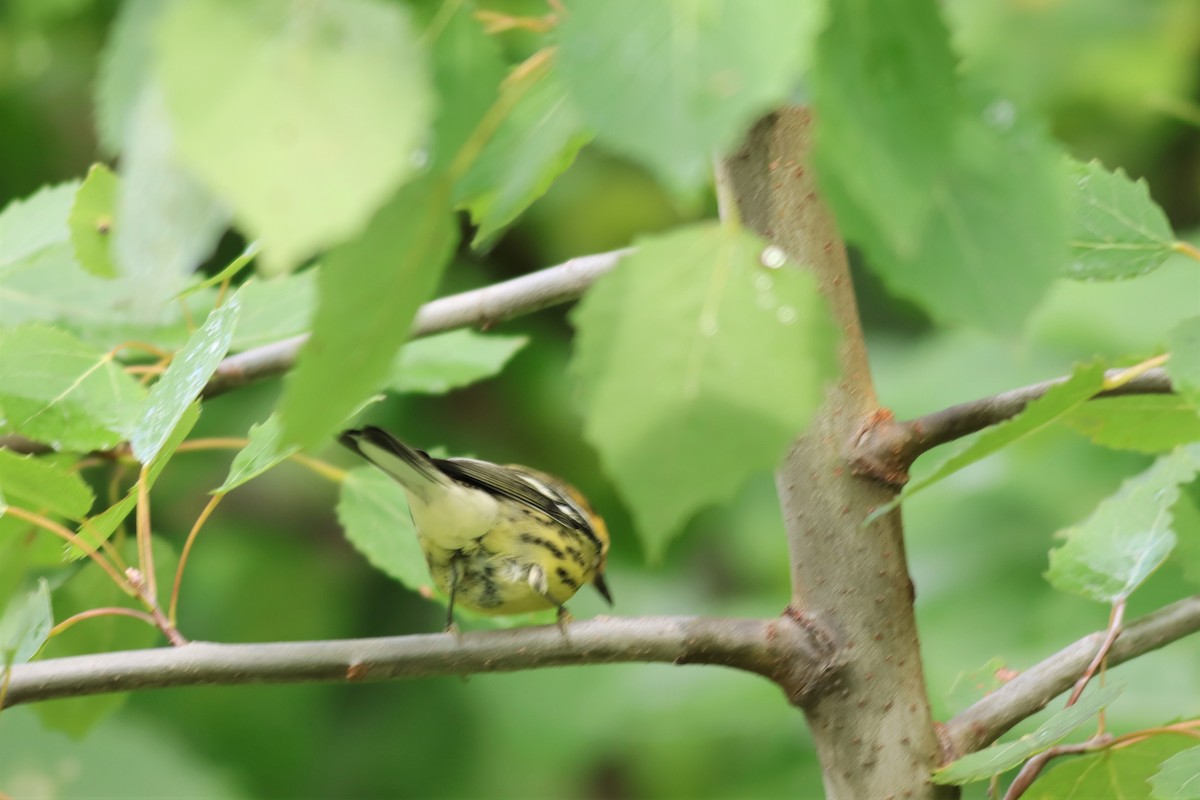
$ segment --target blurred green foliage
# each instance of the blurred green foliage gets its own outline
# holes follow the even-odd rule
[[[769,683],[734,671],[663,666],[608,666],[360,686],[315,685],[186,689],[138,693],[82,740],[43,730],[26,708],[0,714],[0,789],[24,797],[159,797],[808,797],[821,781],[802,718]],[[1145,453],[1107,449],[1060,425],[957,473],[903,508],[934,713],[943,719],[966,702],[955,681],[995,657],[1018,670],[1106,623],[1105,607],[1054,590],[1043,577],[1053,534],[1082,520],[1127,477],[1150,466]],[[956,49],[975,78],[1035,108],[1072,155],[1143,176],[1177,232],[1194,242],[1200,218],[1200,6],[1190,0],[1070,0],[1034,3],[959,0],[944,5]],[[391,397],[372,417],[415,444],[527,464],[567,476],[586,493],[614,532],[609,581],[622,614],[774,615],[788,602],[787,552],[770,475],[754,478],[728,507],[701,513],[654,568],[646,566],[630,515],[586,444],[567,365],[570,331],[561,308],[501,325],[500,332],[530,337],[498,378],[444,395]],[[335,518],[336,487],[308,471],[286,464],[231,492],[206,527],[190,560],[180,599],[180,626],[191,638],[238,642],[382,635],[440,629],[441,610],[377,571],[347,543]],[[1194,263],[1176,255],[1154,274],[1125,285],[1056,282],[1021,332],[1004,335],[938,326],[864,272],[857,283],[880,397],[902,418],[1069,372],[1077,359],[1139,357],[1162,349],[1177,322],[1196,313],[1200,284]],[[0,9],[0,206],[56,181],[81,178],[98,154],[91,100],[99,53],[118,5],[107,0],[9,0]],[[646,169],[591,145],[487,253],[462,253],[446,267],[444,293],[482,285],[711,214],[693,198],[678,202]],[[1128,729],[1200,712],[1200,643],[1193,637],[1114,671],[1137,702],[1117,702],[1108,716],[1110,729]],[[155,533],[175,550],[229,467],[232,451],[177,455],[154,490]],[[270,415],[281,387],[273,381],[210,401],[192,436],[240,436]],[[1130,599],[1130,619],[1194,591],[1200,570],[1173,557]],[[79,623],[115,643],[130,620]],[[499,37],[506,52],[528,55],[530,35],[519,31]],[[220,270],[242,247],[227,236],[206,269]],[[540,2],[481,2],[503,12],[543,14]],[[571,604],[579,618],[604,612],[599,599],[582,595]],[[7,581],[3,535],[11,520],[0,520],[0,581]],[[316,454],[348,467],[352,458],[331,448]],[[273,317],[261,331],[297,332]],[[918,463],[917,478],[942,457],[934,453]],[[1180,537],[1199,537],[1194,513]]]

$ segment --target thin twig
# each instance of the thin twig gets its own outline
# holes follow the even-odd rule
[[[1106,633],[1097,632],[1079,640],[1023,672],[954,717],[943,726],[943,740],[951,756],[956,757],[988,745],[1019,722],[1039,711],[1072,686],[1103,645]],[[1110,666],[1115,666],[1200,631],[1200,595],[1193,595],[1149,614],[1125,627],[1110,649],[1107,661]]]
[[[137,485],[136,523],[135,528],[141,578],[141,585],[133,581],[134,586],[149,605],[157,605],[157,586],[151,539],[151,520],[150,513],[148,464],[140,472]]]
[[[430,301],[419,309],[413,323],[411,337],[416,338],[464,327],[482,327],[576,299],[602,275],[611,270],[630,248],[575,258],[556,266],[485,287]],[[225,359],[218,367],[202,393],[206,397],[212,397],[262,379],[279,375],[291,368],[300,349],[309,336],[302,335],[248,350]]]
[[[876,415],[851,444],[847,457],[858,474],[868,475],[891,485],[902,485],[907,481],[909,469],[917,457],[936,447],[1013,418],[1029,404],[1069,378],[1062,377],[956,405],[906,421],[897,421],[889,415]],[[1171,394],[1174,388],[1166,371],[1160,368],[1146,368],[1134,377],[1128,378],[1128,369],[1111,370],[1106,373],[1106,382],[1115,387],[1097,393],[1093,399],[1138,394]]]
[[[1004,795],[1004,800],[1016,800],[1028,789],[1050,760],[1059,756],[1088,753],[1107,747],[1110,741],[1110,737],[1098,737],[1083,743],[1059,745],[1050,748],[1030,758],[1023,766]]]
[[[1105,638],[1092,661],[1077,682],[1066,704],[1068,707],[1075,704],[1094,675],[1106,658],[1120,633],[1126,606],[1125,598],[1122,598],[1113,604],[1110,619]]]
[[[829,644],[789,617],[768,620],[687,617],[602,618],[568,624],[564,631],[553,625],[460,634],[429,634],[369,639],[251,644],[222,644],[195,642],[179,647],[107,653],[31,662],[13,667],[5,704],[12,705],[57,698],[166,687],[276,683],[303,681],[367,681],[522,670],[531,668],[598,663],[714,664],[747,670],[793,688],[800,685],[819,686],[836,670]]]

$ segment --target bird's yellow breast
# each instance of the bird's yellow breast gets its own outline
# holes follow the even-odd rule
[[[580,532],[564,528],[533,509],[521,509],[519,513],[501,516],[489,530],[460,548],[450,550],[436,543],[441,537],[427,535],[418,527],[418,536],[432,575],[440,590],[449,595],[457,580],[454,603],[488,614],[514,614],[560,607],[581,587],[594,579],[603,556],[596,542]]]

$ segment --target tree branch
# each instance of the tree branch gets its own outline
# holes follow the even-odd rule
[[[599,663],[655,663],[723,665],[759,674],[787,687],[818,687],[834,670],[833,653],[827,643],[787,616],[769,620],[690,617],[601,618],[569,624],[564,632],[555,625],[458,634],[432,634],[349,640],[248,644],[193,642],[178,647],[106,653],[40,661],[14,666],[3,704],[7,706],[50,699],[144,689],[201,685],[229,685],[315,681],[374,681]]]
[[[1071,688],[1101,647],[1106,634],[1101,630],[1079,640],[1027,670],[952,718],[943,727],[943,740],[954,758],[977,750],[993,742],[1016,724],[1045,707],[1057,696]],[[1200,631],[1200,595],[1193,595],[1145,616],[1122,630],[1108,654],[1108,665],[1115,666]]]
[[[851,473],[839,443],[850,441],[861,421],[880,412],[872,381],[844,245],[832,216],[821,201],[810,159],[813,136],[812,114],[802,109],[785,109],[757,123],[741,149],[726,160],[727,174],[743,222],[788,254],[791,263],[811,272],[830,308],[839,333],[839,376],[826,387],[826,398],[806,431],[794,442],[775,476],[789,542],[793,614],[817,628],[829,630],[841,646],[835,691],[811,692],[802,703],[822,767],[826,796],[831,800],[892,797],[925,800],[957,796],[954,788],[930,785],[929,774],[942,758],[926,690],[899,513],[894,512],[862,528],[869,511],[892,500],[895,489]]]
[[[938,446],[1015,417],[1031,402],[1041,397],[1050,389],[1066,381],[1066,376],[953,406],[908,421],[898,421],[887,414],[876,415],[858,434],[852,442],[849,458],[857,473],[875,478],[893,486],[901,486],[907,482],[909,469],[918,456]],[[1174,391],[1165,369],[1154,368],[1114,389],[1098,393],[1093,399],[1135,394],[1168,394]],[[1110,370],[1106,375],[1113,377],[1120,375],[1124,370]]]
[[[629,248],[574,258],[564,263],[492,285],[430,301],[417,310],[410,337],[417,338],[462,327],[483,327],[578,298],[602,275],[611,270],[622,257],[633,251]],[[308,334],[301,335],[238,353],[222,361],[204,389],[203,397],[212,397],[259,380],[284,373],[292,367],[299,351],[308,338]]]

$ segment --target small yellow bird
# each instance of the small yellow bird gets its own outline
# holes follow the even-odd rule
[[[611,606],[612,598],[603,576],[609,541],[606,525],[574,487],[550,475],[518,465],[500,465],[469,458],[438,459],[410,447],[378,427],[343,431],[338,441],[398,481],[405,490],[418,538],[434,581],[449,598],[447,629],[452,629],[455,603],[480,612],[499,615],[558,608],[560,626],[568,618],[564,605],[584,583],[591,582]]]

